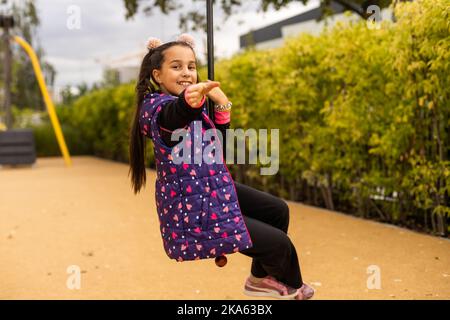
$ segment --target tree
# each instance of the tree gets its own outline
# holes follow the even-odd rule
[[[120,83],[120,75],[118,70],[109,68],[107,69],[105,69],[103,73],[103,79],[101,84],[99,84],[103,87],[114,87],[119,85]]]
[[[152,5],[149,0],[123,0],[126,10],[126,18],[129,19],[135,16],[141,7],[145,14],[151,15],[154,9],[158,7],[163,14],[167,14],[173,11],[179,10],[184,8],[183,1],[175,0],[154,0]],[[366,19],[373,13],[367,12],[367,8],[371,5],[376,5],[382,8],[388,7],[393,1],[398,3],[398,0],[320,0],[320,6],[322,7],[323,17],[332,14],[331,6],[333,2],[342,5],[345,9],[353,12]],[[186,32],[190,29],[194,30],[206,30],[206,17],[203,13],[192,10],[185,13],[181,13],[179,17],[179,27]],[[266,12],[272,5],[276,11],[294,2],[299,2],[306,4],[311,0],[258,0],[260,5],[258,12]],[[242,4],[242,0],[220,0],[220,6],[224,13],[224,21],[235,13],[233,10],[239,8]],[[189,22],[193,23],[189,29]],[[194,3],[200,0],[193,0]],[[217,2],[213,0],[213,3]]]
[[[62,89],[60,90],[61,100],[61,104],[64,106],[72,106],[75,101],[79,98],[89,93],[96,89],[92,86],[93,87],[89,88],[88,84],[84,82],[82,82],[82,83],[76,86],[67,85]]]
[[[29,57],[21,48],[13,51],[12,76],[12,105],[16,106],[20,109],[27,108],[33,108],[44,111],[45,107],[38,84],[35,77],[33,68]],[[46,82],[49,86],[53,85],[56,72],[52,65],[43,61],[44,50],[42,49],[37,41],[36,30],[40,23],[34,0],[26,0],[24,1],[12,1],[10,8],[11,13],[14,17],[15,22],[15,26],[12,30],[12,35],[17,35],[25,39],[35,50],[44,73]],[[0,74],[3,74],[3,63],[0,67]],[[3,44],[0,44],[0,51],[3,51]],[[5,5],[9,1],[2,1],[1,4]]]

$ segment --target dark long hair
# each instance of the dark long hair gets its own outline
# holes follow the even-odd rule
[[[146,94],[151,93],[158,92],[159,88],[153,85],[157,83],[152,74],[154,69],[160,70],[164,62],[164,51],[173,46],[178,45],[187,47],[192,49],[195,56],[195,52],[188,43],[180,41],[173,41],[164,44],[154,49],[150,49],[143,59],[140,69],[139,76],[136,87],[136,107],[131,126],[129,137],[129,163],[130,167],[128,177],[131,173],[131,182],[133,190],[135,194],[139,193],[141,189],[146,183],[145,159],[146,143],[146,138],[141,132],[139,124],[139,116],[142,103]],[[198,77],[196,81],[200,81]]]

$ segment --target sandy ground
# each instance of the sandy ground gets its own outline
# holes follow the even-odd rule
[[[33,167],[16,168],[0,167],[0,299],[252,299],[242,294],[244,280],[249,273],[250,259],[242,254],[229,255],[227,267],[217,268],[212,260],[178,263],[167,258],[162,247],[154,201],[154,189],[155,171],[148,170],[147,188],[136,197],[131,191],[127,165],[92,157],[73,157],[73,167],[67,169],[62,158],[40,158]],[[315,299],[450,299],[450,241],[386,225],[360,219],[288,201],[291,212],[290,236],[298,251],[304,280],[317,289]],[[376,288],[376,282],[368,281],[372,268],[379,269],[380,288]],[[80,289],[73,288],[75,276],[70,266],[80,271]]]

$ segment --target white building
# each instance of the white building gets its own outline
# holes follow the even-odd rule
[[[143,51],[134,52],[112,60],[102,61],[105,71],[108,70],[117,72],[119,83],[126,83],[134,81],[138,78],[140,66],[144,57],[148,50],[141,50]]]
[[[240,36],[240,51],[252,45],[257,49],[267,49],[281,47],[287,38],[297,36],[303,33],[309,33],[317,36],[326,26],[333,27],[339,21],[359,20],[361,18],[356,14],[349,16],[344,13],[345,9],[340,4],[331,1],[331,10],[335,13],[331,16],[322,20],[318,20],[322,15],[322,9],[318,7],[308,11],[265,27],[252,31],[244,35]],[[381,20],[392,20],[392,11],[389,9],[382,9],[379,15]]]

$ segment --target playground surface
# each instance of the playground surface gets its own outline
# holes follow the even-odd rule
[[[147,170],[147,187],[136,197],[131,190],[127,165],[99,158],[73,157],[73,166],[67,169],[62,158],[38,158],[35,166],[18,168],[0,167],[0,299],[244,299],[255,300],[242,294],[244,280],[249,275],[251,259],[239,253],[228,256],[228,265],[223,268],[216,267],[213,260],[179,263],[167,258],[162,246],[154,198],[155,171]],[[298,251],[304,281],[310,283],[316,290],[315,299],[450,299],[450,240],[431,236],[342,214],[287,201],[291,215],[289,234]],[[80,270],[80,289],[73,288],[71,265]]]

